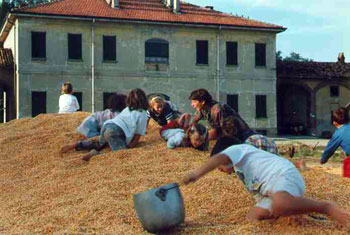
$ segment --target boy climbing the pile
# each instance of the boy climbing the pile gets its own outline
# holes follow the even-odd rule
[[[188,184],[196,181],[207,173],[217,168],[221,171],[229,174],[235,172],[246,188],[256,198],[257,204],[247,213],[247,218],[253,220],[275,219],[282,216],[288,216],[313,212],[321,213],[329,216],[340,224],[348,227],[350,218],[349,214],[342,210],[332,202],[320,201],[303,197],[305,190],[304,180],[294,165],[286,159],[274,154],[259,149],[248,144],[241,144],[237,139],[237,144],[228,147],[222,144],[220,149],[218,145],[214,154],[203,166],[187,175],[183,180],[184,184]]]

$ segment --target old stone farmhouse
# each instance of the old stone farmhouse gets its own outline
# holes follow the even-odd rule
[[[339,53],[338,62],[295,62],[277,61],[277,99],[278,121],[278,132],[281,134],[309,134],[317,136],[329,137],[335,129],[332,123],[332,111],[339,107],[343,107],[350,102],[350,63],[345,63],[345,57],[343,53]]]
[[[92,112],[104,109],[104,102],[111,92],[126,92],[135,87],[143,88],[147,93],[159,92],[167,94],[183,111],[194,112],[187,97],[193,89],[202,88],[208,89],[216,99],[227,103],[234,107],[253,128],[272,134],[277,134],[276,91],[276,35],[286,29],[283,27],[216,11],[213,7],[201,7],[176,0],[58,0],[42,5],[13,9],[1,29],[0,39],[1,47],[13,50],[15,65],[13,88],[15,93],[10,97],[15,107],[16,118],[35,116],[40,113],[54,113],[58,111],[58,102],[61,84],[66,81],[70,81],[81,104],[82,110]]]

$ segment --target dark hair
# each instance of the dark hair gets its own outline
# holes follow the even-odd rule
[[[121,112],[126,106],[126,102],[127,96],[125,94],[121,94],[115,93],[109,97],[107,102],[109,110],[110,108],[112,112]]]
[[[148,100],[145,93],[142,89],[136,88],[129,92],[126,102],[126,104],[130,109],[131,110],[138,110],[142,109],[143,110],[147,110],[148,108]]]
[[[190,100],[194,100],[201,101],[199,102],[205,101],[205,105],[206,104],[212,103],[213,100],[212,97],[209,92],[205,89],[197,89],[192,91],[189,97]]]
[[[186,135],[187,139],[190,140],[190,136],[194,133],[197,132],[199,136],[205,137],[204,138],[204,142],[198,147],[194,147],[195,149],[205,151],[203,150],[208,150],[209,145],[208,132],[207,128],[204,125],[197,123],[192,126],[192,127],[187,130]]]
[[[242,142],[238,139],[234,137],[227,137],[226,136],[219,138],[217,141],[210,154],[210,158],[211,157],[216,154],[219,153],[229,147],[233,145],[241,144]]]
[[[73,89],[73,87],[71,83],[70,82],[66,82],[62,84],[61,93],[64,94],[68,94],[72,93]]]
[[[347,110],[343,107],[341,107],[337,109],[333,112],[332,118],[333,116],[333,121],[334,121],[341,125],[349,122],[349,116]]]

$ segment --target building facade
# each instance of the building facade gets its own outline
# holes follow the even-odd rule
[[[200,7],[175,0],[171,1],[151,0],[114,1],[96,0],[61,0],[34,7],[14,9],[9,15],[1,31],[0,40],[4,48],[10,48],[14,54],[15,67],[15,94],[17,118],[34,116],[40,113],[54,113],[58,111],[58,101],[62,83],[70,80],[83,111],[93,112],[104,109],[107,97],[113,92],[127,93],[130,89],[140,87],[148,93],[158,92],[166,94],[176,103],[182,112],[194,112],[187,97],[193,89],[207,88],[216,100],[226,102],[237,110],[252,128],[271,134],[277,134],[276,89],[276,34],[285,30],[283,27],[252,20],[215,11],[212,7]]]
[[[332,123],[332,112],[339,107],[345,107],[350,101],[350,63],[345,63],[345,57],[343,53],[339,53],[338,62],[295,62],[277,61],[277,99],[278,121],[278,132],[281,134],[306,134],[323,137],[330,137],[335,129]]]

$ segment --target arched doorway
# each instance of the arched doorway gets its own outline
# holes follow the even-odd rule
[[[277,102],[278,124],[278,133],[281,134],[304,135],[309,133],[310,123],[310,91],[305,87],[301,85],[291,84],[280,84],[277,90]]]

